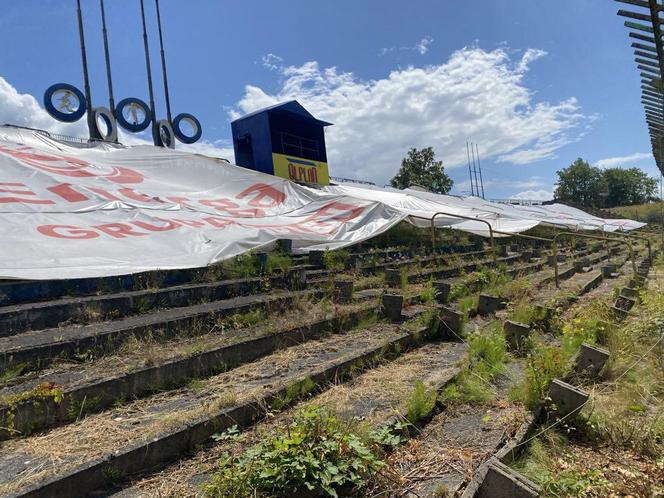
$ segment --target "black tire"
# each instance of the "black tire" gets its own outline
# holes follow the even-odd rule
[[[169,148],[175,148],[175,136],[172,128],[168,120],[163,120],[157,121],[158,137],[158,145]]]
[[[192,144],[198,141],[202,135],[202,128],[199,120],[191,114],[187,113],[181,113],[174,118],[172,126],[176,138],[181,142],[187,144]],[[180,127],[182,120],[189,122],[195,130],[195,132],[192,136],[188,136],[183,133]]]
[[[97,132],[103,141],[110,142],[117,142],[118,130],[116,121],[110,110],[104,107],[98,107],[94,109],[94,120]],[[101,117],[106,124],[108,131],[107,133],[99,124],[97,119]]]
[[[77,121],[86,113],[86,99],[82,92],[74,86],[66,83],[56,83],[48,88],[45,93],[43,102],[46,110],[52,117],[60,121],[69,123]],[[75,95],[79,102],[79,107],[73,113],[64,113],[55,108],[52,102],[53,95],[58,91],[62,91],[62,90],[71,92]]]
[[[116,118],[119,125],[126,130],[133,133],[140,132],[148,128],[151,122],[151,114],[149,106],[145,102],[140,99],[131,97],[121,100],[116,106]],[[134,104],[141,108],[145,116],[145,120],[137,124],[131,123],[125,119],[122,110],[130,104]]]

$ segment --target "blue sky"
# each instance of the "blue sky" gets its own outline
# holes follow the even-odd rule
[[[556,172],[580,156],[599,166],[638,166],[656,175],[639,96],[639,79],[626,31],[616,13],[620,5],[612,0],[559,0],[552,2],[525,0],[433,1],[360,0],[310,1],[297,0],[232,2],[223,0],[161,1],[173,112],[192,112],[203,122],[204,134],[198,149],[232,158],[229,120],[265,105],[295,97],[318,117],[336,123],[327,133],[330,174],[386,183],[395,173],[408,148],[432,145],[456,183],[454,193],[468,193],[465,141],[472,140],[479,144],[487,197],[546,197],[552,191]],[[43,91],[52,83],[63,81],[82,87],[74,0],[23,0],[4,3],[0,26],[0,121],[31,125],[60,132],[83,133],[83,123],[65,126],[52,120],[40,109]],[[106,0],[116,99],[133,96],[147,100],[138,0]],[[83,0],[94,105],[107,105],[98,1]],[[153,0],[147,0],[158,116],[165,117],[162,95]],[[122,137],[131,143],[142,137]]]

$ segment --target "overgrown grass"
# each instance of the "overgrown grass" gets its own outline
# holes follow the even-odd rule
[[[206,497],[230,498],[291,496],[308,491],[313,496],[319,494],[336,497],[339,487],[349,487],[357,490],[364,488],[371,483],[378,472],[384,465],[380,446],[359,430],[356,422],[342,420],[322,407],[312,405],[297,413],[288,425],[265,434],[260,441],[239,456],[222,455],[218,469],[208,484],[203,487]]]
[[[323,264],[326,270],[331,271],[340,271],[344,269],[345,263],[350,256],[349,252],[345,250],[332,250],[325,249],[323,256]]]
[[[469,338],[469,350],[467,363],[452,383],[446,387],[441,395],[441,401],[445,404],[476,404],[488,402],[492,399],[495,391],[491,383],[496,376],[505,372],[507,359],[505,339],[499,324],[495,324],[487,331]]]

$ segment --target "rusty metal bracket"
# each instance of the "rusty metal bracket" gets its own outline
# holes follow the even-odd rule
[[[492,256],[494,263],[497,261],[497,254],[496,256],[494,237],[493,235],[494,231],[491,225],[488,221],[476,218],[455,214],[444,212],[435,212],[431,219],[431,229],[432,245],[432,249],[435,249],[436,240],[435,235],[435,218],[438,216],[446,216],[466,220],[472,221],[476,221],[484,223],[488,226],[489,231],[490,241]]]
[[[556,287],[559,288],[558,256],[557,243],[559,237],[566,236],[579,237],[600,240],[618,242],[624,244],[628,247],[630,257],[632,264],[632,268],[634,276],[637,276],[637,271],[633,248],[631,241],[586,234],[575,232],[557,232],[553,238],[553,258],[555,281]]]

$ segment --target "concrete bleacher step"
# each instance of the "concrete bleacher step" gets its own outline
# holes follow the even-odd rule
[[[23,363],[44,365],[57,358],[71,357],[92,350],[110,351],[115,349],[130,337],[142,337],[153,335],[165,338],[180,334],[194,334],[198,331],[212,327],[219,318],[258,309],[278,310],[290,305],[297,299],[319,297],[324,293],[320,290],[305,290],[303,291],[273,291],[269,293],[245,296],[179,308],[159,310],[142,315],[126,317],[121,319],[85,325],[73,325],[25,332],[17,335],[0,338],[0,371],[4,370]]]
[[[81,364],[75,363],[64,364],[44,372],[24,375],[0,387],[0,420],[5,420],[11,411],[12,427],[0,427],[0,440],[15,436],[22,436],[46,427],[63,424],[106,408],[118,399],[134,399],[159,390],[181,386],[191,380],[208,376],[257,359],[278,350],[332,333],[342,333],[377,315],[380,309],[375,289],[355,293],[355,302],[345,306],[337,306],[336,312],[321,318],[305,316],[307,310],[275,316],[286,324],[276,329],[271,320],[254,326],[210,333],[195,340],[190,337],[163,343],[163,348],[158,355],[153,352],[153,342],[142,343],[138,342],[114,355]],[[419,300],[419,295],[406,298],[406,304],[412,304]],[[48,396],[42,388],[46,385],[50,386],[50,392],[58,395]]]
[[[7,497],[30,496],[81,496],[104,487],[119,476],[145,471],[174,460],[208,440],[211,435],[235,424],[245,427],[271,407],[282,406],[311,391],[371,366],[373,362],[397,355],[432,338],[437,331],[427,327],[407,327],[401,325],[380,323],[365,329],[336,334],[279,351],[221,374],[202,380],[195,385],[152,395],[88,417],[78,422],[53,429],[43,434],[4,442],[0,462],[0,494]],[[414,322],[423,310],[410,314]],[[54,451],[58,454],[57,461],[51,457]]]

